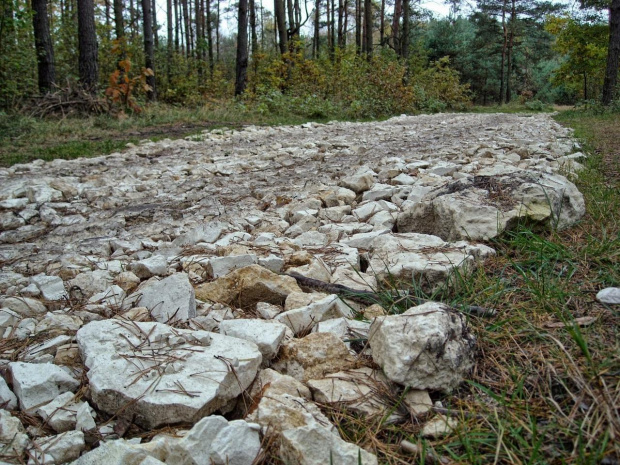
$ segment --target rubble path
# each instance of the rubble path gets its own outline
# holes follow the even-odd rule
[[[434,301],[410,308],[401,315],[387,315],[379,305],[344,304],[337,296],[302,290],[290,274],[356,289],[375,290],[387,279],[432,290],[449,284],[455,268],[466,271],[495,252],[484,243],[523,221],[544,228],[567,228],[585,214],[584,198],[568,178],[578,175],[583,157],[567,129],[554,122],[551,115],[441,114],[395,117],[384,122],[308,124],[294,127],[248,127],[238,131],[219,129],[181,140],[145,141],[120,153],[91,159],[40,161],[0,170],[0,402],[10,410],[20,410],[43,421],[44,427],[24,429],[18,418],[0,409],[0,444],[11,444],[2,459],[21,464],[27,452],[48,463],[113,463],[140,456],[147,463],[251,463],[261,447],[259,434],[269,430],[276,435],[283,461],[322,465],[332,454],[342,464],[377,463],[376,456],[344,441],[313,402],[345,404],[362,415],[385,415],[387,406],[375,393],[408,389],[402,412],[394,412],[394,422],[426,413],[432,404],[429,392],[450,393],[474,366],[475,340],[463,315]],[[182,439],[159,435],[147,445],[118,439],[131,423],[142,431],[182,422],[193,425]],[[420,432],[430,437],[447,433],[454,423],[436,415]],[[358,356],[361,351],[382,369],[376,370]]]

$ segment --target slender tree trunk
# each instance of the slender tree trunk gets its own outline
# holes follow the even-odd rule
[[[173,57],[173,9],[172,0],[167,0],[167,66],[166,68],[168,84],[170,87],[172,80],[172,69],[173,65],[172,61]]]
[[[256,11],[255,0],[249,0],[248,4],[249,12],[249,19],[251,35],[251,52],[254,56],[258,51],[258,40],[256,18]]]
[[[382,46],[384,45],[385,29],[385,0],[381,1],[380,23],[380,45]]]
[[[153,31],[154,45],[156,49],[159,47],[159,36],[158,31],[157,14],[157,7],[156,0],[152,0],[151,8],[152,22],[153,28],[152,26]]]
[[[246,84],[246,79],[248,63],[248,0],[239,0],[238,21],[237,47],[236,64],[236,73],[235,94],[236,96],[240,95],[244,92]]]
[[[373,43],[372,20],[372,12],[371,7],[372,3],[371,0],[364,0],[364,15],[365,37],[365,49],[366,55],[368,60],[371,60],[373,52]]]
[[[313,58],[318,58],[320,53],[320,0],[316,0],[315,3],[314,29],[313,42]]]
[[[506,14],[506,10],[507,0],[504,0],[502,10],[502,22],[503,40],[501,61],[500,78],[500,93],[499,91],[500,104],[504,104],[505,74],[505,65],[507,50],[507,44],[508,42],[507,37]]]
[[[401,51],[400,42],[399,31],[400,19],[402,15],[402,0],[395,0],[394,14],[392,24],[392,40],[394,49],[400,56],[400,49]]]
[[[110,2],[109,0],[105,0],[105,18],[106,32],[107,40],[111,42],[111,7]],[[1,35],[0,33],[0,37],[1,39]]]
[[[149,69],[153,72],[148,74],[146,78],[146,83],[150,88],[147,92],[147,99],[153,102],[156,98],[156,94],[154,70],[154,52],[153,29],[151,22],[152,14],[151,9],[151,0],[142,0],[143,26],[144,49],[145,59],[145,68]]]
[[[344,0],[344,15],[343,36],[343,40],[342,44],[343,48],[346,47],[347,41],[348,26],[349,10],[349,0]]]
[[[190,24],[188,6],[188,0],[180,0],[181,2],[183,18],[183,23],[185,31],[185,38],[186,56],[189,58],[191,55],[191,43],[190,34],[191,36],[190,28]]]
[[[208,43],[208,54],[210,75],[212,76],[213,74],[214,65],[213,44],[211,13],[211,0],[206,0],[206,15],[207,19],[206,23]]]
[[[134,4],[134,0],[130,0],[129,8],[130,20],[129,25],[131,38],[132,40],[134,39],[136,35],[136,31],[135,29],[137,21],[137,16],[135,10]]]
[[[603,105],[608,105],[618,96],[615,95],[618,78],[618,72],[620,56],[620,0],[612,0],[609,9],[609,26],[610,30],[607,63],[603,86],[602,101]]]
[[[326,0],[326,14],[327,36],[327,44],[328,50],[331,54],[332,48],[332,40],[330,24],[330,0]]]
[[[217,7],[216,12],[216,60],[219,64],[220,58],[220,0],[216,0]]]
[[[340,49],[344,47],[343,37],[344,38],[343,24],[344,16],[344,5],[343,0],[338,0],[338,23],[337,30],[338,28],[337,37],[337,44]]]
[[[511,82],[513,51],[514,37],[515,33],[516,21],[516,9],[515,0],[511,0],[511,10],[509,26],[510,26],[509,31],[507,54],[506,81],[506,103],[510,103],[511,99]]]
[[[279,48],[281,54],[285,54],[287,50],[287,35],[286,26],[285,11],[284,0],[274,0],[274,4],[277,27],[279,38]]]
[[[55,82],[55,68],[53,48],[50,32],[47,11],[47,4],[46,0],[32,0],[33,16],[33,26],[37,59],[38,73],[38,85],[40,93],[45,93],[51,90]]]
[[[202,31],[202,21],[201,0],[195,0],[195,19],[196,41],[195,54],[199,79],[201,82],[204,78],[204,70],[202,64],[202,50],[203,44],[202,40],[203,36]]]
[[[78,63],[80,84],[86,89],[93,93],[97,91],[99,72],[98,65],[98,46],[95,26],[94,9],[94,4],[93,0],[78,0],[77,4],[78,14],[78,42],[79,54]]]
[[[401,40],[401,57],[408,60],[409,52],[410,28],[410,19],[411,11],[410,4],[411,0],[403,0],[403,28]]]
[[[331,18],[330,22],[331,28],[331,39],[332,37],[331,51],[332,57],[333,57],[335,53],[336,43],[336,17],[335,4],[335,0],[327,0],[327,2],[331,2]]]
[[[181,24],[179,12],[179,0],[173,0],[174,10],[175,37],[175,50],[178,54],[180,50],[180,34]]]
[[[357,54],[360,54],[362,45],[362,29],[361,31],[362,23],[362,15],[361,11],[362,5],[361,0],[355,0],[355,17],[356,21],[355,27],[356,49]]]

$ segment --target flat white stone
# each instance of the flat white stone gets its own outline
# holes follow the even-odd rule
[[[248,341],[255,343],[258,347],[263,357],[263,362],[268,361],[275,357],[286,332],[287,326],[275,321],[267,321],[259,319],[236,319],[221,321],[219,329],[221,334],[239,338]]]
[[[74,392],[79,387],[80,382],[71,376],[63,369],[50,363],[40,363],[36,364],[20,362],[11,362],[9,365],[13,379],[14,392],[19,400],[20,408],[26,410],[43,405],[51,401],[61,394],[67,392]]]
[[[159,323],[137,322],[123,322],[119,320],[106,320],[89,323],[78,332],[77,338],[81,356],[89,370],[88,375],[93,403],[100,409],[111,414],[123,409],[123,417],[131,418],[135,415],[135,422],[147,428],[184,421],[196,421],[225,405],[247,388],[255,377],[263,357],[255,344],[215,333],[175,329]]]
[[[37,286],[41,292],[43,298],[47,300],[54,301],[61,300],[66,297],[66,293],[62,279],[56,276],[39,275],[31,277],[31,282]]]
[[[196,316],[196,304],[194,288],[189,281],[187,273],[176,273],[160,281],[154,281],[149,284],[140,290],[141,296],[139,301],[139,305],[148,308],[155,319],[159,322],[165,323],[175,321],[186,321]]]
[[[615,288],[611,287],[603,289],[597,293],[596,298],[599,302],[612,305],[616,305],[620,304],[620,288]]]

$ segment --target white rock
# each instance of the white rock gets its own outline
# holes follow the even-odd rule
[[[275,357],[286,332],[287,326],[275,321],[267,321],[259,319],[238,319],[234,320],[225,320],[220,323],[220,333],[226,335],[252,342],[257,345],[263,357],[263,362],[268,361]]]
[[[73,430],[76,424],[76,413],[78,409],[83,402],[75,402],[73,392],[67,392],[58,396],[52,401],[36,410],[36,412],[52,429],[58,433]]]
[[[17,399],[14,393],[10,389],[7,384],[4,378],[0,377],[0,408],[8,410],[17,410]]]
[[[83,431],[70,431],[55,436],[45,437],[36,439],[32,448],[29,452],[32,455],[27,465],[37,465],[43,463],[53,465],[60,465],[77,459],[86,447]]]
[[[278,314],[282,312],[281,308],[275,305],[263,302],[258,302],[256,305],[256,311],[263,319],[268,320],[275,318]]]
[[[18,418],[14,417],[6,410],[0,409],[0,445],[2,448],[3,459],[12,459],[19,463],[23,461],[23,454],[29,442],[29,439],[22,424]]]
[[[26,192],[27,196],[30,202],[41,204],[39,203],[43,203],[50,202],[62,200],[62,192],[58,190],[52,188],[46,185],[37,185],[26,188]]]
[[[44,332],[57,333],[75,333],[83,324],[83,320],[77,316],[68,314],[61,311],[56,312],[48,312],[37,324],[35,330],[36,334]]]
[[[111,285],[113,280],[109,270],[95,270],[78,274],[75,278],[71,279],[68,283],[69,289],[77,286],[85,297],[91,297],[92,295],[103,291]]]
[[[280,458],[286,463],[304,465],[325,465],[331,463],[345,465],[374,465],[378,464],[376,456],[353,444],[346,442],[336,435],[321,427],[313,426],[306,426],[287,430],[282,433],[280,451]]]
[[[218,278],[224,276],[237,269],[252,265],[257,263],[257,256],[253,254],[245,254],[241,255],[234,255],[219,257],[214,257],[210,259],[206,268],[210,278]]]
[[[345,178],[341,180],[341,185],[346,188],[351,190],[358,194],[362,192],[370,189],[374,184],[374,180],[372,174],[368,173],[358,174],[351,176]]]
[[[47,300],[54,301],[61,300],[67,296],[62,279],[56,276],[38,275],[31,278],[31,282],[37,286],[41,292],[43,298]]]
[[[407,406],[414,415],[421,415],[431,410],[433,404],[431,399],[427,391],[423,390],[409,389],[405,394],[403,399],[403,403]]]
[[[258,264],[263,267],[275,273],[280,273],[284,265],[284,261],[282,258],[275,255],[268,255],[270,256],[258,258]]]
[[[135,414],[135,422],[147,428],[184,421],[196,421],[227,404],[249,386],[258,371],[262,357],[256,345],[239,339],[209,332],[175,329],[159,323],[134,322],[130,323],[119,320],[107,320],[89,323],[77,333],[78,344],[82,358],[89,369],[88,375],[93,403],[101,410],[113,414],[122,409],[122,416],[130,418]]]
[[[222,416],[209,416],[201,420],[181,439],[177,441],[170,441],[170,452],[164,463],[171,465],[251,465],[259,454],[261,447],[258,425],[252,424],[242,420],[237,420],[229,422]]]
[[[620,288],[615,288],[611,287],[603,289],[597,293],[596,298],[599,302],[607,304],[614,305],[620,304]]]
[[[391,232],[391,229],[383,229],[381,230],[356,234],[351,237],[350,239],[342,241],[345,245],[359,249],[363,249],[367,250],[371,248],[374,241],[377,237]]]
[[[374,201],[387,199],[391,198],[395,191],[395,187],[387,184],[382,184],[378,183],[373,185],[372,189],[363,193],[362,201]]]
[[[20,408],[26,410],[46,404],[65,392],[74,392],[79,387],[80,382],[71,376],[63,369],[55,365],[48,363],[35,364],[19,362],[11,362],[9,365],[13,379],[14,392],[19,400]]]
[[[297,308],[281,313],[273,319],[278,321],[289,327],[295,334],[310,329],[319,322],[333,318],[337,318],[351,315],[351,310],[335,295],[330,295],[320,300],[303,307]]]
[[[375,318],[372,324],[369,339],[373,360],[381,367],[388,378],[397,383],[416,389],[427,389],[451,392],[469,372],[473,366],[473,352],[476,338],[469,332],[464,316],[442,304],[430,302],[407,310],[403,314]]]
[[[282,374],[270,368],[267,368],[260,371],[252,386],[250,393],[251,399],[258,399],[266,395],[271,396],[277,394],[287,394],[294,397],[302,397],[309,400],[312,398],[310,390],[301,382],[290,376]]]
[[[132,263],[128,268],[128,270],[133,272],[137,276],[142,279],[149,278],[153,276],[163,276],[167,275],[168,269],[168,263],[165,257],[161,255],[155,255],[148,258]]]
[[[104,441],[99,447],[83,455],[78,459],[71,464],[73,465],[164,465],[164,462],[150,455],[153,451],[148,449],[121,439],[122,440]],[[160,452],[163,459],[166,452]]]
[[[452,418],[442,415],[438,414],[438,415],[426,423],[423,428],[421,432],[421,436],[427,438],[436,438],[447,435],[452,432],[455,427],[458,426],[458,421]]]
[[[180,236],[175,239],[172,244],[175,246],[180,246],[193,245],[200,242],[213,243],[219,239],[222,233],[226,230],[227,226],[226,224],[218,222],[210,222],[199,226]]]
[[[370,328],[370,323],[366,321],[360,321],[347,318],[335,318],[326,320],[320,322],[313,328],[313,332],[323,333],[327,332],[337,335],[350,349],[352,341],[367,339]]]
[[[194,288],[192,286],[186,273],[176,273],[160,281],[155,281],[151,282],[139,291],[141,294],[139,305],[148,308],[155,319],[160,322],[165,323],[175,321],[186,321],[196,316],[196,304]]]
[[[76,418],[75,429],[78,431],[90,431],[95,429],[96,427],[95,419],[96,415],[95,411],[90,406],[87,402],[78,403],[78,407],[76,411]]]

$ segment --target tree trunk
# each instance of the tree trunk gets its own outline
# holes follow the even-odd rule
[[[190,32],[189,21],[190,23],[189,17],[188,4],[188,0],[180,0],[181,2],[183,18],[183,23],[185,31],[185,38],[186,56],[189,58],[191,55],[191,45]]]
[[[172,73],[173,45],[173,9],[172,0],[167,0],[167,64],[166,68],[168,84],[170,87],[172,79]]]
[[[202,81],[204,77],[204,70],[202,64],[203,35],[202,30],[202,21],[201,0],[195,0],[195,19],[196,41],[195,54],[197,66],[198,76],[200,81]]]
[[[145,68],[149,69],[154,72],[154,54],[153,31],[151,20],[152,16],[151,7],[151,0],[142,0],[143,24],[144,47],[145,61]],[[149,73],[146,78],[146,83],[150,88],[147,92],[147,98],[150,102],[156,100],[155,77],[153,73]]]
[[[219,64],[220,58],[220,0],[216,0],[217,7],[216,12],[216,60]]]
[[[403,27],[401,41],[401,52],[400,54],[403,59],[408,59],[409,53],[410,27],[410,14],[411,16],[410,1],[412,0],[403,0]]]
[[[330,24],[330,0],[326,0],[326,14],[327,36],[327,44],[328,50],[331,55],[332,47],[332,40]]]
[[[152,0],[151,8],[153,36],[154,38],[154,45],[156,49],[159,47],[159,36],[158,31],[157,14],[157,7],[156,0]]]
[[[284,0],[274,0],[274,4],[277,27],[279,38],[279,48],[281,54],[285,54],[287,50],[287,37],[286,24],[285,13]]]
[[[251,35],[251,50],[253,56],[258,52],[258,40],[256,18],[256,11],[255,0],[249,0],[248,4],[249,12],[249,19]]]
[[[384,45],[385,29],[385,0],[382,0],[381,4],[380,21],[380,45],[382,46]]]
[[[335,4],[335,0],[327,0],[327,2],[331,2],[331,17],[330,21],[331,29],[331,37],[332,39],[331,50],[332,57],[333,57],[335,53],[336,43],[336,17]]]
[[[209,69],[212,77],[214,66],[213,43],[212,34],[211,8],[211,0],[206,0],[206,16],[207,20],[206,22],[208,45],[208,49]]]
[[[338,23],[337,42],[339,49],[344,47],[343,37],[344,38],[343,24],[344,14],[344,5],[343,0],[338,0]]]
[[[236,73],[235,96],[241,95],[245,91],[248,60],[248,0],[239,0],[238,21],[237,49],[236,62]]]
[[[98,65],[98,46],[95,26],[94,9],[94,4],[93,0],[78,0],[77,4],[78,14],[78,21],[79,75],[80,84],[86,89],[93,93],[96,92],[99,72]]]
[[[400,19],[402,15],[402,0],[395,0],[394,13],[392,25],[392,37],[393,47],[396,52],[400,55],[400,46],[399,31]]]
[[[612,0],[609,9],[609,26],[610,30],[607,63],[603,87],[602,98],[602,103],[607,106],[614,100],[616,88],[618,80],[618,72],[620,56],[620,0]]]
[[[109,0],[105,0],[105,18],[106,32],[107,40],[111,42],[111,5]],[[0,35],[0,41],[1,39],[1,33]]]
[[[315,3],[314,31],[313,40],[313,55],[312,53],[313,58],[318,58],[320,53],[320,0],[316,0]]]
[[[175,51],[178,53],[180,50],[180,38],[181,22],[179,12],[179,0],[173,0],[174,10],[175,37]]]
[[[372,11],[371,7],[372,3],[371,0],[364,0],[364,20],[365,42],[365,50],[367,59],[371,61],[373,50],[373,43],[372,20]]]
[[[359,55],[361,51],[362,41],[362,29],[361,31],[362,23],[361,4],[361,0],[355,0],[355,14],[356,22],[355,29],[356,47],[356,51]]]
[[[38,86],[41,93],[49,92],[55,83],[55,70],[53,49],[48,20],[46,0],[32,0],[33,16],[33,26],[37,59],[38,73]]]
[[[344,0],[344,18],[343,33],[342,48],[346,47],[347,41],[348,22],[349,14],[349,0]]]
[[[504,103],[505,65],[507,50],[507,29],[505,17],[506,15],[506,8],[507,0],[504,0],[502,8],[502,22],[503,40],[501,61],[500,78],[500,90],[499,94],[500,104]]]
[[[505,99],[506,103],[510,103],[511,99],[511,78],[512,70],[513,48],[515,31],[516,23],[516,13],[515,0],[511,0],[511,8],[509,36],[508,40],[507,55],[506,80],[506,97]]]

